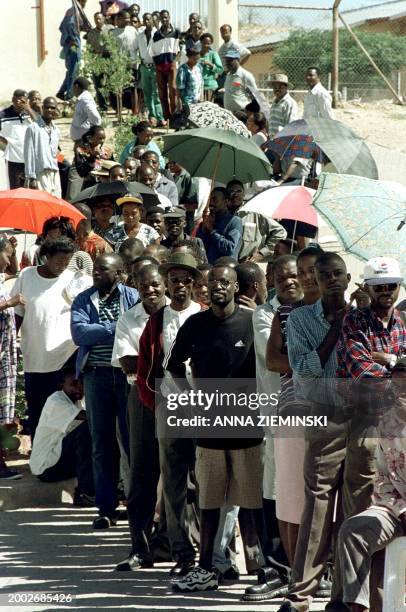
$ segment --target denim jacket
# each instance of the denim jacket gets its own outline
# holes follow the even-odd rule
[[[76,367],[78,374],[82,371],[86,363],[90,351],[93,346],[98,344],[109,345],[113,345],[116,325],[116,321],[99,321],[98,302],[98,290],[93,286],[79,294],[75,299],[71,308],[71,332],[73,341],[79,348]],[[121,314],[134,306],[138,300],[138,292],[134,289],[127,287],[120,283],[117,287],[120,294],[120,308]]]

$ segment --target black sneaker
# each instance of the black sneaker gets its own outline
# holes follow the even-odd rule
[[[108,529],[116,524],[117,521],[113,518],[108,516],[98,516],[93,522],[93,529],[97,530],[101,530]]]
[[[73,501],[73,506],[78,507],[94,507],[95,505],[95,497],[87,495],[86,493],[79,493],[81,492],[75,490]]]
[[[7,467],[3,467],[5,468],[0,469],[0,480],[18,480],[22,478],[22,474],[20,472],[13,470],[12,470]]]
[[[214,570],[210,571],[204,569],[198,566],[194,567],[187,575],[172,583],[172,589],[177,592],[188,592],[212,590],[216,590],[218,587],[218,581],[217,574]]]

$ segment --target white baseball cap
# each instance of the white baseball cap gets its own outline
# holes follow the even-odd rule
[[[401,283],[403,279],[398,261],[393,258],[387,257],[376,257],[371,259],[366,263],[363,276],[364,282],[371,286],[393,283]]]

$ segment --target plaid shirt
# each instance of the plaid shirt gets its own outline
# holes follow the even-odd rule
[[[285,159],[290,162],[292,159],[297,158],[313,159],[319,161],[323,161],[323,154],[321,150],[315,142],[311,135],[301,135],[280,137],[276,136],[273,140],[267,143],[270,149],[278,155],[281,159]]]
[[[387,368],[374,362],[372,358],[372,352],[382,352],[395,355],[399,357],[406,353],[406,329],[397,311],[394,312],[386,329],[382,322],[371,308],[361,309],[354,309],[345,317],[340,338],[337,345],[337,353],[338,363],[337,376],[341,378],[351,378],[357,380],[361,378],[376,378],[389,377],[390,373]]]
[[[286,125],[291,122],[299,119],[299,113],[296,101],[291,97],[289,93],[286,93],[284,97],[279,101],[275,100],[273,102],[270,109],[269,120],[269,137],[272,138]]]

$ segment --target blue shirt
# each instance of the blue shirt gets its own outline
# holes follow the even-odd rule
[[[240,218],[229,213],[224,214],[216,214],[213,230],[211,233],[204,232],[201,225],[197,232],[197,236],[202,239],[207,254],[208,262],[212,265],[219,257],[228,256],[238,259],[238,256],[241,243],[243,229],[242,222]]]
[[[323,403],[329,403],[337,406],[342,404],[342,399],[337,393],[336,381],[337,363],[337,353],[336,346],[332,351],[323,367],[322,365],[317,350],[331,329],[331,324],[325,319],[321,298],[313,304],[300,307],[291,311],[286,326],[289,362],[293,371],[293,376],[296,390],[303,398]]]
[[[120,155],[119,159],[119,163],[123,164],[126,159],[131,156],[133,149],[139,144],[136,138],[135,140],[127,144]],[[154,140],[151,140],[145,147],[146,150],[155,152],[159,157],[159,165],[161,169],[165,169],[165,161],[157,144]]]
[[[203,66],[199,63],[191,69],[186,62],[178,68],[176,79],[176,86],[179,91],[183,104],[190,104],[197,103],[201,100],[203,89]]]

